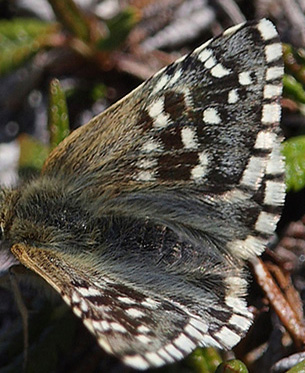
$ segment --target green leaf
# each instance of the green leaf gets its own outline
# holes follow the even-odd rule
[[[41,170],[50,150],[56,147],[69,133],[69,125],[66,100],[65,95],[61,88],[58,80],[54,79],[50,85],[50,93],[49,116],[48,121],[50,137],[50,146],[46,145],[34,138],[28,135],[23,135],[19,137],[20,147],[20,159],[19,164],[24,174],[27,171],[36,172]]]
[[[305,103],[305,92],[302,84],[297,81],[293,76],[289,75],[284,75],[283,80],[283,84],[284,92],[285,96],[287,96],[298,102]]]
[[[54,12],[58,20],[73,34],[80,39],[84,41],[90,41],[90,26],[89,19],[85,15],[81,9],[75,4],[73,0],[48,0],[53,9]]]
[[[286,179],[287,191],[292,190],[297,191],[301,189],[305,186],[305,136],[297,136],[299,137],[294,137],[284,142],[283,147],[283,153],[286,159]]]
[[[50,82],[49,99],[49,107],[48,124],[50,136],[50,143],[51,149],[55,148],[64,138],[68,136],[69,132],[69,122],[66,98],[58,80],[55,79]]]
[[[215,348],[210,347],[208,348],[197,348],[186,360],[186,364],[192,368],[195,373],[214,373],[216,368],[222,361],[221,357]]]
[[[18,19],[0,21],[0,76],[11,71],[23,64],[32,57],[39,51],[49,45],[50,37],[56,33],[58,29],[58,25],[48,23],[33,19]]]
[[[116,49],[118,46],[124,42],[132,28],[134,27],[138,20],[137,12],[132,7],[128,7],[119,14],[106,22],[107,27],[109,32],[107,37],[99,40],[97,44],[98,49],[103,50],[107,50],[107,51]]]
[[[291,46],[292,45],[287,44],[283,44],[283,58],[285,67],[285,71],[296,78],[297,81],[303,84],[305,84],[305,63],[304,50],[300,49],[296,49]]]

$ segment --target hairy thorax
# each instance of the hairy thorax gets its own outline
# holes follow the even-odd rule
[[[2,198],[1,225],[4,240],[10,242],[11,246],[17,243],[23,243],[31,246],[48,247],[65,246],[72,243],[78,243],[84,240],[86,245],[90,242],[94,241],[98,224],[94,221],[95,219],[86,208],[79,195],[73,195],[67,183],[61,182],[61,179],[51,179],[44,177],[34,181],[25,187],[21,187],[16,190],[8,191],[4,191]]]

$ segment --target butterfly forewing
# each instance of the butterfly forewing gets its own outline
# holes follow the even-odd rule
[[[237,26],[233,31],[228,30],[225,34],[206,43],[189,55],[182,58],[157,74],[130,94],[67,138],[49,158],[45,166],[45,173],[59,172],[89,174],[96,181],[96,171],[99,175],[98,183],[100,187],[109,185],[109,174],[113,189],[119,181],[121,191],[134,185],[138,188],[147,188],[147,184],[176,186],[177,183],[202,185],[204,191],[227,191],[240,182],[260,132],[260,143],[255,148],[270,151],[277,140],[269,134],[280,117],[279,97],[281,93],[281,78],[283,71],[281,59],[281,47],[274,26],[264,19],[258,24]],[[90,138],[90,145],[85,148],[77,145]]]
[[[266,20],[233,27],[161,71],[126,97],[68,137],[48,158],[40,180],[31,186],[31,192],[24,190],[19,205],[26,197],[50,213],[39,240],[28,246],[17,240],[12,250],[22,263],[39,274],[57,290],[95,336],[102,347],[129,365],[141,369],[173,362],[184,357],[198,345],[232,348],[249,328],[252,319],[244,300],[246,281],[243,272],[243,260],[261,252],[275,228],[284,198],[283,161],[280,152],[280,137],[279,133],[281,81],[282,76],[281,47],[274,26]],[[28,208],[19,208],[18,219],[28,219]],[[41,225],[45,218],[37,212],[36,223]],[[52,202],[45,203],[45,195],[52,195]],[[24,237],[24,232],[16,232],[15,236]]]

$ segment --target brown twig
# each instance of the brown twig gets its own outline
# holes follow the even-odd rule
[[[265,293],[271,305],[275,311],[281,321],[293,339],[298,349],[301,349],[305,344],[305,329],[304,325],[300,321],[298,316],[294,308],[292,308],[290,304],[285,297],[279,287],[276,283],[269,271],[267,266],[262,260],[258,258],[254,258],[251,262],[258,283],[261,287]]]

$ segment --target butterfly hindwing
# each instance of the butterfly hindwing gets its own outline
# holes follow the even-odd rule
[[[86,261],[75,258],[71,259],[68,255],[59,255],[53,250],[42,249],[19,245],[14,245],[12,250],[16,257],[30,269],[37,273],[56,289],[78,317],[80,317],[105,351],[122,359],[127,364],[139,369],[145,369],[151,366],[158,366],[176,361],[186,356],[198,345],[204,346],[211,345],[221,348],[229,348],[238,342],[245,328],[249,327],[251,320],[251,315],[246,309],[245,304],[241,301],[225,308],[218,303],[218,299],[206,293],[207,299],[200,299],[200,292],[191,285],[183,291],[174,288],[165,292],[157,283],[155,287],[145,287],[145,291],[139,281],[130,282],[122,281],[101,269],[92,259]],[[201,277],[206,278],[216,275],[217,271],[212,269]],[[201,288],[201,296],[206,292]],[[217,288],[220,282],[213,283]],[[223,291],[220,287],[218,296]],[[188,304],[183,304],[188,297]],[[180,288],[183,280],[181,277]],[[231,278],[228,283],[235,279]]]

